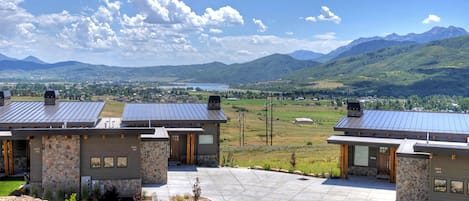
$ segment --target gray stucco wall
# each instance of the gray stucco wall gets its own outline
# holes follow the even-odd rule
[[[42,183],[42,137],[34,137],[29,141],[30,145],[30,180],[31,182]]]
[[[413,158],[401,156],[398,155],[397,160],[396,191],[396,195],[397,201],[428,201],[429,197],[430,173],[429,159],[423,158]]]
[[[42,138],[43,146],[44,147],[42,155],[42,184],[43,188],[55,189],[56,187],[60,187],[63,189],[78,189],[80,181],[80,136],[48,136]]]
[[[167,184],[168,159],[168,154],[169,142],[166,140],[163,141],[144,141],[140,142],[141,144],[141,173],[142,183],[147,184]]]
[[[430,196],[430,201],[445,200],[458,201],[469,200],[468,184],[469,178],[469,157],[461,155],[456,155],[454,160],[451,159],[451,155],[445,155],[433,154],[431,161],[430,178],[430,186],[429,190]],[[447,182],[447,192],[434,192],[433,186],[435,178],[440,179],[445,179]],[[460,181],[464,182],[464,193],[460,194],[450,192],[450,184],[451,181]]]
[[[197,140],[198,144],[196,145],[197,147],[197,161],[199,165],[206,166],[218,166],[219,162],[219,145],[220,127],[218,123],[207,123],[202,125],[202,127],[205,131],[203,135],[212,135],[213,137],[213,144],[199,144],[199,140]]]
[[[97,180],[128,179],[140,179],[140,168],[141,164],[140,159],[140,140],[137,135],[126,135],[122,139],[120,135],[107,135],[104,137],[97,135],[90,136],[85,140],[82,135],[81,144],[81,176],[91,176],[92,180]],[[127,168],[116,168],[117,158],[121,156],[127,156]],[[114,168],[103,168],[104,162],[103,157],[114,157]],[[100,157],[102,168],[91,168],[90,161],[92,157]]]

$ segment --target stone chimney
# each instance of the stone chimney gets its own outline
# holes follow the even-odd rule
[[[11,100],[11,95],[10,91],[6,90],[4,91],[0,91],[0,106],[4,106],[9,104]]]
[[[209,96],[209,98],[207,108],[209,110],[220,110],[221,108],[221,100],[220,96]]]
[[[45,105],[56,105],[56,101],[59,97],[59,94],[57,90],[47,90],[44,95],[44,101]]]
[[[350,117],[361,117],[363,114],[363,104],[361,102],[357,101],[347,101],[347,116]]]

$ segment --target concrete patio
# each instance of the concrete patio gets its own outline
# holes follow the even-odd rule
[[[160,200],[169,200],[169,196],[176,195],[183,195],[192,192],[192,186],[195,182],[195,178],[199,176],[203,197],[207,197],[213,201],[266,201],[270,200],[280,201],[284,200],[299,201],[311,200],[312,201],[353,201],[357,200],[366,201],[396,201],[395,185],[385,180],[379,180],[367,177],[351,177],[347,180],[314,178],[292,174],[258,170],[235,168],[205,168],[190,166],[188,167],[171,167],[168,173],[168,184],[159,186],[144,186],[143,190],[148,195],[155,193]]]

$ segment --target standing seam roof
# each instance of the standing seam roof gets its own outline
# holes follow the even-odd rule
[[[44,102],[13,102],[5,106],[0,106],[0,123],[53,123],[76,122],[84,122],[88,123],[97,121],[98,117],[104,106],[104,102],[59,102],[55,105],[44,105]]]
[[[371,110],[365,110],[361,117],[344,117],[336,124],[335,129],[348,129],[371,130],[381,130],[400,131],[421,132],[447,133],[462,134],[469,134],[469,114],[453,113],[422,112],[387,111]]]
[[[126,104],[123,111],[122,121],[138,121],[159,120],[163,121],[168,120],[176,120],[209,121],[226,121],[227,118],[222,110],[208,110],[206,104]]]

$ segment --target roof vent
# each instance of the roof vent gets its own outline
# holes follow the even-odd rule
[[[347,101],[347,116],[350,117],[361,117],[363,114],[363,104],[361,102],[357,101]]]
[[[57,90],[47,90],[44,95],[44,100],[45,105],[56,105],[56,101],[59,97],[59,94]]]
[[[0,106],[4,106],[9,104],[11,100],[11,95],[10,91],[6,90],[4,91],[0,91]]]
[[[209,96],[208,104],[207,109],[210,110],[219,110],[221,109],[220,102],[221,104],[221,100],[220,96]]]

